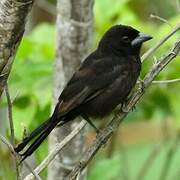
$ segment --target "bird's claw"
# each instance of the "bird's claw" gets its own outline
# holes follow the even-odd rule
[[[121,111],[124,113],[128,113],[130,110],[126,105],[129,100],[130,99],[126,99],[124,103],[122,103],[121,107]],[[134,105],[131,109],[132,111],[136,110],[136,106]]]
[[[102,132],[102,130],[100,129],[96,129],[96,139]]]
[[[123,113],[128,113],[130,111],[126,108],[128,107],[123,106],[122,105],[121,110]]]

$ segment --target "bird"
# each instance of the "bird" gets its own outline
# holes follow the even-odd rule
[[[79,68],[72,76],[64,88],[58,99],[58,101],[50,118],[49,118],[22,140],[22,142],[13,149],[22,156],[22,161],[32,154],[41,144],[51,132],[55,128],[63,125],[79,116],[83,117],[87,122],[97,130],[98,129],[91,120],[94,118],[100,118],[108,116],[119,104],[125,103],[128,96],[135,85],[141,71],[141,66],[140,51],[143,43],[153,38],[151,36],[141,32],[130,26],[120,24],[113,26],[105,32],[98,44],[97,49],[92,52],[81,64]],[[29,146],[27,145],[32,141],[33,141]]]

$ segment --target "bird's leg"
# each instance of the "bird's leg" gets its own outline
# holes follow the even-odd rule
[[[121,111],[124,113],[128,113],[129,112],[127,108],[126,109],[125,105],[127,101],[126,99],[122,104],[121,102]]]
[[[95,123],[91,123],[93,122],[86,116],[84,115],[82,116],[91,126],[92,127],[94,128],[97,134],[101,131],[93,124]]]
[[[138,89],[140,92],[144,92],[145,87],[144,82],[144,81],[139,78],[138,83]],[[129,111],[125,106],[129,100],[130,98],[129,96],[121,105],[121,111],[125,113],[128,113]],[[133,112],[136,108],[135,104],[132,108],[132,110]]]

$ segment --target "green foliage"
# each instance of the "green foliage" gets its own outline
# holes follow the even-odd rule
[[[136,179],[137,176],[140,171],[143,167],[144,163],[147,159],[154,148],[155,147],[155,143],[150,143],[148,144],[141,144],[131,145],[124,147],[125,155],[126,157],[122,158],[123,155],[124,157],[124,153],[117,151],[113,154],[112,158],[108,159],[103,156],[102,154],[96,157],[96,159],[93,163],[88,176],[88,180],[113,180],[111,179],[118,180],[125,179],[125,176],[130,178],[128,179]],[[164,146],[159,152],[155,158],[151,167],[150,165],[146,174],[143,179],[144,180],[158,180],[160,176],[161,171],[164,165],[165,161],[167,157],[167,153],[171,147],[174,142],[172,139],[171,141],[164,143]],[[172,179],[173,175],[177,174],[177,166],[180,162],[180,153],[176,151],[173,155],[172,162],[170,166],[167,179],[169,178],[173,180],[178,180],[178,175],[177,177]]]
[[[117,177],[121,168],[120,167],[120,158],[116,156],[111,159],[102,158],[101,160],[99,159],[96,163],[91,170],[91,171],[88,177],[88,180],[98,180],[102,179],[105,180],[109,180],[114,178]]]
[[[22,139],[23,128],[26,127],[30,131],[47,119],[51,111],[52,87],[52,82],[53,62],[55,58],[55,25],[41,24],[34,28],[32,32],[24,37],[22,41],[15,59],[9,81],[11,96],[13,100],[13,117],[15,128],[15,135],[18,141]],[[93,47],[95,48],[99,40],[105,31],[111,26],[115,24],[126,24],[131,25],[141,31],[152,35],[154,38],[143,46],[143,52],[155,45],[163,37],[172,30],[170,26],[157,20],[149,19],[149,13],[153,13],[153,8],[158,8],[158,15],[165,14],[168,21],[173,27],[179,20],[179,16],[173,9],[168,1],[157,1],[139,0],[135,1],[129,0],[96,0],[94,7],[94,14],[95,22],[94,43]],[[177,127],[180,127],[180,95],[179,91],[180,87],[180,83],[168,84],[159,85],[155,84],[150,87],[133,112],[129,114],[126,122],[133,122],[141,120],[162,120],[168,116],[172,117],[176,121]],[[120,154],[116,153],[111,160],[101,156],[91,169],[88,178],[90,180],[100,180],[98,179],[108,180],[117,179],[122,176],[123,166]],[[139,145],[127,148],[130,161],[130,169],[131,177],[135,177],[149,152],[151,145],[143,146]],[[148,69],[153,65],[154,55],[157,59],[168,52],[170,48],[180,34],[178,32],[172,37],[148,59],[143,64],[141,79],[147,73]],[[180,78],[180,57],[177,57],[157,78],[157,80],[163,80],[176,78]],[[2,163],[0,171],[0,180],[4,177],[9,180],[14,178],[15,172],[9,173],[9,169],[13,167],[10,163],[10,155],[0,147],[0,159]],[[144,180],[154,179],[159,177],[159,172],[165,157],[163,151]],[[36,157],[38,161],[42,160],[47,154],[47,140],[36,152]],[[179,163],[179,155],[175,160],[171,170],[172,172],[177,169],[175,165]],[[5,106],[5,102],[1,102],[1,105]]]
[[[15,123],[16,135],[18,139],[22,138],[22,124],[29,129],[33,128],[45,119],[47,118],[50,113],[51,96],[52,86],[52,74],[53,62],[55,55],[55,49],[54,45],[55,35],[55,31],[54,26],[46,24],[40,24],[32,32],[32,33],[24,37],[18,51],[13,67],[9,82],[11,93],[13,97],[17,96],[14,103],[13,114]],[[106,29],[115,24],[130,24],[142,31],[153,35],[154,39],[145,45],[144,50],[149,48],[155,44],[172,29],[167,24],[161,23],[157,24],[150,20],[145,22],[132,7],[129,0],[125,0],[121,1],[117,0],[106,0],[97,0],[94,7],[95,19],[95,33],[94,44],[97,44],[98,40],[106,30]],[[169,85],[154,85],[147,93],[145,97],[138,106],[140,107],[137,114],[136,112],[137,119],[146,119],[159,118],[161,119],[170,114],[177,119],[180,119],[179,110],[178,112],[180,97],[177,92],[180,87],[180,84],[171,84]],[[180,67],[179,57],[174,61],[156,78],[159,79],[170,79],[179,77]],[[178,37],[178,32],[154,54],[157,58],[164,54]],[[143,65],[141,76],[143,77],[153,62],[153,58],[151,56]],[[174,26],[177,23],[179,16],[174,16],[167,20]],[[129,120],[135,118],[135,115],[130,115]],[[176,97],[172,96],[176,93]]]
[[[55,31],[54,26],[46,24],[41,24],[34,29],[31,34],[24,37],[18,51],[14,64],[11,75],[9,84],[11,93],[15,98],[13,109],[13,113],[16,132],[16,137],[20,139],[22,138],[22,124],[29,129],[34,128],[42,121],[48,117],[50,113],[51,96],[52,82],[52,74],[53,62],[55,54],[54,47]]]
[[[97,42],[106,30],[106,29],[115,24],[129,24],[143,32],[149,33],[153,36],[153,40],[149,41],[150,42],[144,44],[143,48],[143,52],[157,43],[162,38],[171,31],[171,27],[165,23],[155,20],[148,19],[148,17],[142,17],[141,12],[137,11],[140,6],[144,6],[148,4],[150,8],[153,5],[148,1],[139,1],[136,5],[130,0],[125,0],[121,1],[117,0],[109,0],[97,0],[94,7],[95,19],[95,26],[96,30],[95,37],[95,45]],[[177,125],[180,124],[178,120],[180,120],[180,115],[178,110],[180,107],[179,100],[180,102],[180,97],[178,92],[180,88],[180,83],[175,83],[177,84],[154,85],[149,89],[147,93],[138,105],[138,110],[128,116],[128,120],[151,119],[162,119],[168,116],[172,116],[178,121]],[[157,80],[163,80],[176,78],[180,78],[180,57],[177,57],[168,67],[163,70],[157,78]],[[172,37],[152,55],[158,59],[158,58],[167,53],[172,45],[178,38],[180,34],[177,33]],[[143,65],[141,76],[143,78],[154,61],[153,57],[150,57]],[[179,15],[176,13],[170,13],[174,16],[169,16],[168,22],[173,26],[175,26],[179,19]]]

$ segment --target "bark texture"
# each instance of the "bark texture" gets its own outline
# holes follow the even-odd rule
[[[1,97],[3,91],[10,72],[17,49],[23,35],[25,27],[26,18],[31,8],[34,1],[35,0],[1,0],[0,3],[0,95]]]
[[[93,6],[93,0],[58,0],[57,7],[57,55],[55,65],[55,70],[54,83],[55,81],[54,90],[54,105],[56,104],[61,91],[64,86],[66,81],[71,77],[74,71],[79,65],[80,63],[86,56],[91,43],[93,14],[92,10]],[[53,162],[49,165],[48,178],[50,180],[59,180],[66,179],[67,174],[71,171],[74,165],[78,160],[82,154],[84,142],[83,133],[76,135],[74,140],[65,147],[62,152],[57,155]],[[55,129],[50,136],[49,141],[49,149],[53,148],[55,143],[59,142],[72,131],[77,124],[77,120],[76,122],[70,123],[60,128]],[[84,179],[82,174],[78,179]]]

